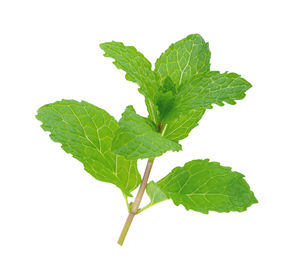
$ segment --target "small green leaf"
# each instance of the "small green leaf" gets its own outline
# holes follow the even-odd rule
[[[113,58],[115,61],[114,63],[116,67],[125,71],[127,80],[137,83],[140,87],[139,92],[145,96],[145,100],[149,114],[150,118],[156,123],[158,123],[158,111],[155,104],[156,97],[159,86],[157,79],[157,75],[152,70],[151,64],[143,54],[136,50],[136,48],[132,46],[126,46],[122,43],[113,41],[100,44],[100,48],[104,50],[105,52],[104,56]]]
[[[250,189],[242,174],[231,171],[231,168],[222,166],[216,162],[211,162],[208,159],[204,160],[194,160],[187,163],[182,167],[177,167],[165,177],[158,182],[157,183],[162,191],[177,205],[181,204],[188,210],[190,209],[208,214],[208,211],[224,212],[237,211],[245,211],[248,207],[257,202],[257,201],[253,193]]]
[[[172,116],[165,120],[165,130],[164,137],[170,140],[177,141],[177,142],[187,137],[192,129],[197,126],[205,111],[205,109],[194,109],[184,112],[181,113],[177,116],[172,118]]]
[[[151,204],[151,206],[168,199],[168,198],[165,193],[163,193],[159,186],[154,182],[152,181],[147,184],[146,191],[150,199],[150,202],[149,207]]]
[[[217,71],[212,71],[201,75],[193,77],[190,81],[185,84],[181,86],[176,97],[174,106],[171,114],[177,115],[182,112],[185,112],[192,109],[200,109],[198,108],[208,109],[212,108],[212,104],[223,106],[225,102],[232,105],[236,104],[235,100],[239,100],[245,98],[245,93],[252,85],[244,79],[239,75],[234,73],[221,73]]]
[[[172,91],[169,91],[165,92],[161,92],[157,99],[157,102],[156,102],[159,112],[160,119],[163,119],[169,112],[172,108],[174,104],[175,99],[174,95]]]
[[[72,100],[63,100],[57,102],[45,105],[39,109],[36,118],[43,123],[41,126],[45,131],[51,131],[50,137],[53,141],[61,143],[64,150],[78,160],[83,163],[85,170],[98,180],[106,182],[112,183],[119,187],[125,195],[130,196],[130,192],[134,190],[141,182],[141,178],[137,168],[137,160],[129,161],[122,157],[111,152],[111,147],[112,139],[118,127],[116,120],[105,111],[95,106],[84,101],[80,102]]]
[[[151,158],[162,155],[165,152],[170,150],[175,151],[181,150],[181,145],[175,142],[162,137],[160,133],[158,133],[157,129],[154,123],[150,120],[141,116],[137,115],[133,107],[128,105],[119,122],[120,127],[117,131],[112,143],[112,151],[117,154],[124,156],[128,159]]]
[[[160,89],[162,92],[166,92],[170,91],[173,92],[174,96],[176,93],[176,86],[173,82],[171,78],[168,76],[163,82],[163,84]]]
[[[157,60],[155,64],[155,70],[159,77],[160,86],[163,82],[168,76],[169,76],[176,85],[178,86],[187,81],[195,75],[205,72],[209,71],[210,65],[210,53],[208,44],[203,39],[199,34],[192,34],[181,40],[171,45]]]
[[[165,119],[164,118],[169,112],[172,108],[173,107],[176,93],[176,85],[175,85],[170,77],[167,77],[164,81],[162,86],[159,88],[157,97],[156,102],[159,112],[160,121],[161,120]]]

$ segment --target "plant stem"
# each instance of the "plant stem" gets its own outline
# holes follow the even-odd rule
[[[119,238],[118,243],[122,246],[128,231],[132,222],[132,221],[138,210],[144,193],[146,188],[150,173],[153,165],[154,159],[153,157],[152,159],[148,159],[148,160],[144,174],[142,181],[135,199],[133,203],[128,216],[121,233]]]

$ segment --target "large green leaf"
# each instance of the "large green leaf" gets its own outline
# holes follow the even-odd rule
[[[250,189],[242,174],[231,171],[231,168],[222,166],[216,162],[211,162],[207,159],[205,160],[194,160],[187,163],[182,167],[177,167],[165,177],[158,182],[157,183],[162,191],[177,205],[181,204],[188,210],[190,209],[204,213],[208,213],[208,211],[224,212],[237,211],[245,211],[250,206],[257,201],[253,193]]]
[[[136,48],[132,46],[126,46],[122,43],[113,41],[100,44],[100,46],[105,52],[104,56],[113,58],[115,61],[114,63],[116,67],[125,71],[127,80],[137,83],[140,87],[139,92],[145,96],[145,100],[149,114],[150,118],[156,123],[158,122],[158,110],[155,104],[156,97],[159,86],[157,79],[157,75],[152,70],[151,64],[146,58],[143,54],[136,50]]]
[[[205,72],[209,71],[210,65],[210,53],[208,44],[203,39],[199,34],[192,34],[181,40],[171,45],[157,60],[155,64],[155,70],[159,77],[160,86],[162,85],[164,80],[169,76],[176,85],[178,86],[187,81],[195,75]]]
[[[72,100],[63,100],[57,102],[45,105],[38,110],[37,119],[44,123],[40,126],[46,131],[51,131],[50,137],[53,141],[61,143],[64,150],[78,160],[83,163],[85,170],[98,180],[115,184],[121,189],[124,194],[129,195],[131,191],[135,189],[141,182],[141,178],[137,169],[137,160],[129,161],[122,157],[111,152],[111,144],[115,133],[118,128],[118,125],[115,119],[105,111],[93,105],[83,101],[79,102]]]
[[[200,109],[198,108],[208,109],[212,108],[212,104],[216,104],[222,106],[224,105],[224,102],[234,105],[236,103],[235,100],[239,100],[245,98],[245,93],[251,86],[251,84],[239,75],[234,73],[221,73],[217,71],[212,71],[201,75],[193,77],[190,81],[181,86],[176,97],[174,106],[169,114],[175,114],[174,116],[192,109]]]
[[[154,123],[150,120],[141,116],[137,115],[133,107],[128,105],[119,122],[120,128],[116,131],[115,136],[112,143],[112,150],[113,152],[124,156],[128,159],[151,158],[162,155],[165,152],[170,150],[175,151],[181,150],[181,145],[173,141],[169,140],[165,138],[158,132],[156,127]]]

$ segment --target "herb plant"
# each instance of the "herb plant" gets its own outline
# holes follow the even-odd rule
[[[122,245],[132,221],[135,215],[156,204],[168,199],[172,199],[175,205],[182,204],[187,210],[191,209],[206,214],[210,211],[222,212],[239,211],[244,211],[251,205],[258,202],[241,173],[232,171],[230,167],[223,167],[219,163],[201,159],[188,162],[182,167],[176,167],[167,175],[157,182],[148,182],[149,175],[155,158],[170,150],[178,152],[182,148],[179,141],[187,137],[189,133],[198,123],[207,109],[211,109],[213,104],[223,106],[225,102],[232,105],[244,97],[251,84],[240,76],[234,73],[210,71],[210,58],[211,54],[208,45],[199,34],[193,34],[173,44],[156,60],[154,71],[144,55],[131,46],[126,46],[120,42],[109,42],[100,44],[101,49],[105,52],[104,56],[113,58],[116,67],[125,71],[127,80],[137,83],[139,87],[139,92],[144,96],[149,116],[146,118],[138,115],[132,106],[127,107],[118,122],[106,111],[84,101],[64,100],[45,105],[38,110],[37,119],[42,122],[41,127],[46,131],[50,131],[50,136],[53,141],[61,143],[64,150],[83,163],[85,170],[98,180],[115,184],[123,193],[127,206],[129,214],[120,236],[118,243]],[[142,180],[137,168],[137,159],[149,159]],[[150,199],[150,203],[143,207],[139,208],[145,189]],[[139,189],[134,200],[130,202],[131,194],[139,185]]]

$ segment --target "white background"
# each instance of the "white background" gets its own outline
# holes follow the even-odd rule
[[[125,1],[23,1],[3,0],[0,5],[0,93],[1,97],[0,198],[0,270],[133,269],[203,269],[207,270],[300,269],[299,218],[300,195],[299,158],[299,101],[300,97],[299,76],[300,49],[299,34],[299,1]],[[124,72],[116,69],[108,58],[104,58],[98,43],[113,40],[136,46],[152,63],[172,43],[192,33],[200,33],[210,44],[212,69],[239,73],[254,85],[245,98],[234,106],[228,105],[207,111],[200,123],[182,143],[184,152],[166,154],[155,161],[151,179],[158,180],[173,168],[193,159],[209,158],[243,173],[259,201],[245,212],[225,214],[213,213],[206,215],[174,206],[170,200],[157,205],[136,217],[123,247],[115,244],[127,215],[121,192],[112,185],[95,180],[83,170],[83,166],[50,140],[34,116],[40,106],[63,98],[85,100],[105,109],[118,119],[127,105],[133,105],[139,114],[146,115],[145,105],[136,85],[124,79]],[[139,163],[142,172],[145,163]]]

